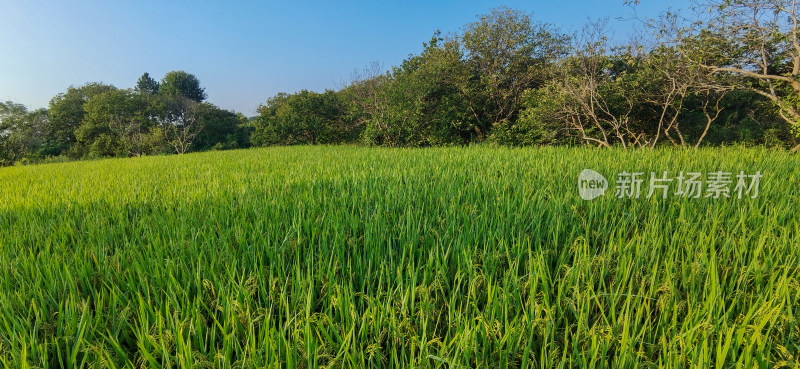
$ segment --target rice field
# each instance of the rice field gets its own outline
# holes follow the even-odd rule
[[[569,148],[493,148],[392,149],[355,147],[283,147],[260,149],[0,168],[0,363],[7,368],[325,368],[353,367],[488,368],[571,368],[800,367],[800,156],[763,149],[723,148],[697,150],[604,150]],[[613,197],[613,188],[595,200],[585,201],[578,196],[577,175],[586,167],[605,174],[612,183],[618,171],[762,173],[758,198]]]

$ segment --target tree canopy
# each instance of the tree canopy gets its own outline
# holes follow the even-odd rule
[[[619,146],[630,148],[667,146],[690,147],[730,144],[800,147],[800,36],[794,4],[791,0],[704,0],[700,18],[691,19],[673,12],[647,22],[651,36],[615,43],[610,40],[606,21],[595,21],[575,33],[564,33],[555,25],[540,22],[528,13],[507,7],[494,8],[454,33],[435,32],[420,52],[387,69],[375,62],[338,90],[285,92],[266,99],[251,118],[213,106],[196,75],[179,70],[166,73],[159,81],[144,72],[131,89],[96,82],[69,88],[52,99],[47,109],[32,111],[12,102],[0,103],[0,165],[60,158],[131,156],[272,145],[360,144],[391,146],[441,146],[483,143],[510,145],[568,145]]]
[[[207,98],[204,88],[201,87],[199,81],[195,75],[180,71],[173,71],[166,74],[161,81],[158,89],[158,93],[169,96],[181,96],[196,102],[201,102]]]

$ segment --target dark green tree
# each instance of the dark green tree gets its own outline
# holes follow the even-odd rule
[[[254,123],[253,141],[255,145],[327,144],[350,142],[355,139],[352,125],[348,123],[346,107],[339,94],[330,90],[320,93],[303,90],[297,93],[290,95],[282,93],[268,100],[266,104],[259,107],[259,116]]]
[[[0,103],[0,166],[10,165],[28,158],[39,157],[39,152],[46,141],[45,134],[48,122],[46,110],[42,109],[30,111],[23,105],[8,101]]]
[[[139,92],[151,94],[154,94],[158,92],[161,85],[146,72],[138,79],[135,89]]]
[[[159,93],[165,96],[181,96],[186,98],[195,102],[201,102],[207,98],[204,88],[202,88],[198,79],[192,74],[182,71],[171,71],[165,75],[160,84]]]
[[[180,95],[162,95],[159,100],[158,113],[157,117],[160,129],[163,134],[166,143],[174,153],[181,154],[187,153],[194,149],[194,141],[202,131],[203,128],[200,121],[202,114],[202,104],[191,99]]]
[[[286,93],[281,92],[270,98],[266,102],[258,107],[258,116],[250,123],[253,128],[250,140],[255,146],[265,146],[281,144],[285,142],[285,135],[282,127],[276,117],[278,109],[286,105],[290,95]]]
[[[138,156],[152,152],[151,135],[152,122],[148,118],[148,103],[144,97],[130,90],[112,90],[92,97],[84,106],[86,113],[82,123],[75,132],[78,142],[88,149],[88,154],[92,156]]]
[[[382,87],[382,99],[374,102],[387,105],[383,108],[375,107],[370,110],[382,112],[369,120],[363,134],[364,140],[369,143],[391,146],[429,146],[465,144],[477,138],[474,129],[475,120],[470,111],[467,100],[462,93],[462,86],[468,83],[471,73],[462,59],[463,55],[456,38],[445,39],[437,32],[430,41],[424,45],[425,49],[420,55],[410,57],[392,71],[392,78],[386,81]]]
[[[49,122],[47,133],[47,141],[43,154],[49,156],[66,154],[73,157],[79,157],[85,155],[85,148],[78,144],[75,135],[75,131],[81,124],[86,113],[84,106],[89,99],[96,95],[117,89],[113,86],[100,83],[89,83],[80,87],[71,87],[64,93],[59,94],[50,101],[48,112]]]
[[[200,151],[214,149],[229,149],[244,148],[249,145],[249,132],[246,126],[246,118],[240,114],[225,110],[209,103],[203,103],[198,106],[199,125],[201,129],[192,146],[193,151]]]
[[[474,130],[480,139],[484,138],[495,125],[516,120],[524,93],[529,89],[541,86],[550,78],[549,71],[553,63],[565,54],[569,38],[558,32],[550,25],[534,23],[530,14],[506,7],[491,9],[490,13],[480,16],[479,20],[466,26],[460,38],[463,46],[466,61],[473,74],[468,83],[461,87],[475,121]]]

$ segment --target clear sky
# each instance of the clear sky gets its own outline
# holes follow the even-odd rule
[[[253,116],[257,106],[278,92],[293,92],[305,89],[319,91],[338,88],[357,70],[376,60],[387,67],[398,64],[411,53],[418,53],[437,28],[445,33],[458,31],[460,27],[496,6],[505,5],[533,13],[535,20],[559,25],[564,31],[575,31],[590,19],[609,17],[615,38],[624,37],[634,29],[636,22],[627,19],[634,17],[634,9],[623,5],[624,0],[578,0],[478,1],[474,0],[414,1],[163,1],[140,0],[84,1],[0,0],[0,100],[12,100],[33,109],[46,106],[51,98],[71,85],[78,86],[88,82],[104,82],[123,88],[132,87],[144,71],[159,80],[169,70],[184,70],[197,76],[206,90],[209,101],[221,107]],[[664,1],[642,0],[635,12],[642,18],[654,16],[670,7],[687,9],[689,0]]]

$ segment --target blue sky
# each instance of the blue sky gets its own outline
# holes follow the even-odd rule
[[[205,88],[211,102],[224,108],[252,115],[258,105],[278,92],[292,92],[304,89],[320,91],[341,86],[355,71],[374,61],[382,62],[386,67],[398,64],[411,53],[418,53],[436,29],[452,33],[496,6],[505,5],[533,13],[535,20],[559,25],[565,31],[577,30],[590,19],[609,17],[615,38],[623,38],[634,29],[636,22],[615,19],[633,17],[635,10],[622,4],[624,0],[524,1],[303,1],[79,1],[0,0],[0,100],[11,100],[34,108],[45,107],[49,99],[72,85],[78,86],[92,81],[109,83],[122,88],[132,87],[144,71],[159,79],[169,70],[183,70],[195,74]],[[689,0],[663,1],[643,0],[635,11],[642,18],[654,16],[669,7],[688,8]]]

